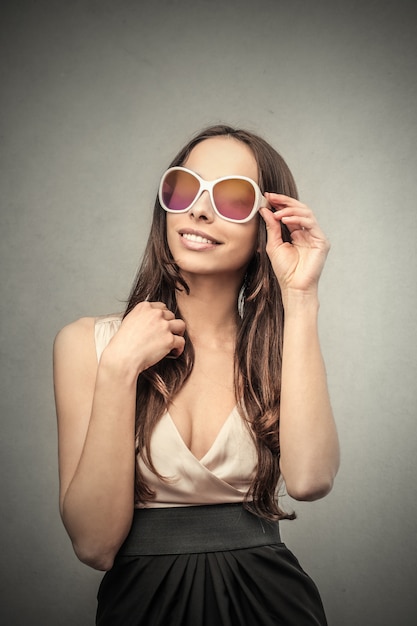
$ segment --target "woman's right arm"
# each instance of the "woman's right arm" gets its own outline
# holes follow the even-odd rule
[[[85,318],[67,326],[58,334],[54,344],[54,382],[58,424],[60,487],[60,511],[65,526],[80,560],[97,569],[106,570],[111,568],[115,556],[130,528],[134,506],[136,381],[140,372],[157,362],[172,350],[180,355],[184,346],[184,323],[178,319],[161,303],[145,303],[139,305],[124,319],[120,328],[104,351],[98,365],[94,340],[94,318]]]

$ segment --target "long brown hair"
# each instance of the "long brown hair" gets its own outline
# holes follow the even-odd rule
[[[279,430],[280,390],[284,315],[280,289],[265,250],[266,242],[266,228],[263,220],[259,220],[258,242],[257,251],[249,264],[242,288],[244,297],[243,313],[239,323],[235,352],[235,395],[241,400],[239,407],[242,419],[246,420],[254,439],[258,457],[257,471],[248,494],[247,503],[257,514],[270,519],[294,518],[294,514],[286,514],[279,508],[276,492],[280,477],[279,461],[280,457]],[[150,454],[150,439],[154,427],[192,371],[195,351],[187,334],[184,352],[178,359],[164,359],[140,374],[137,383],[136,423],[137,449],[146,465],[157,474]],[[125,316],[140,302],[146,300],[164,302],[174,314],[179,314],[175,291],[182,289],[189,293],[189,289],[171,255],[167,242],[166,214],[156,198],[151,229],[141,265],[128,301]],[[194,147],[209,137],[228,136],[243,142],[252,150],[258,166],[259,185],[262,191],[273,191],[297,198],[297,190],[292,174],[282,157],[262,138],[250,132],[224,125],[216,125],[208,128],[196,135],[174,158],[169,167],[183,164]],[[155,496],[145,483],[137,463],[135,498],[137,502],[147,502]],[[289,231],[283,226],[283,240],[290,241]]]

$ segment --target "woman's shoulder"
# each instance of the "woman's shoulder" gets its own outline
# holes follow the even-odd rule
[[[85,368],[89,363],[93,365],[94,347],[94,338],[95,318],[91,317],[83,317],[64,326],[57,334],[55,338],[53,347],[54,367],[59,369],[68,367],[72,364],[76,365],[84,364]]]
[[[94,318],[85,317],[68,324],[61,329],[56,336],[53,347],[53,361],[54,383],[56,397],[67,397],[68,389],[80,388],[80,384],[93,386],[97,370],[94,343]]]
[[[92,317],[82,317],[65,325],[57,334],[55,338],[55,345],[65,344],[67,342],[72,342],[78,340],[76,339],[84,340],[94,332],[96,318]]]
[[[103,327],[113,325],[120,326],[123,317],[123,313],[113,313],[104,315],[92,317],[92,316],[78,318],[64,326],[57,334],[56,338],[81,336],[87,334],[91,334],[98,327]]]
[[[96,349],[102,350],[103,344],[108,342],[117,331],[120,326],[123,314],[119,313],[93,317],[82,317],[66,325],[57,333],[54,343],[54,352],[65,351],[68,346],[71,352],[89,350],[95,343]]]

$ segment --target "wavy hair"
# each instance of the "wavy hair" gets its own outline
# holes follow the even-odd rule
[[[270,519],[293,519],[296,515],[285,513],[278,505],[277,489],[281,478],[279,464],[280,457],[279,424],[284,313],[280,289],[265,250],[266,242],[266,228],[263,220],[259,220],[257,251],[249,263],[241,292],[244,297],[243,315],[239,318],[234,360],[234,382],[236,399],[241,399],[239,410],[253,437],[258,457],[257,470],[244,504],[258,515]],[[190,375],[194,361],[194,349],[189,336],[185,334],[185,350],[176,360],[165,358],[140,374],[137,383],[136,419],[136,446],[145,464],[158,475],[151,458],[150,445],[152,431],[171,401]],[[166,214],[156,198],[150,234],[125,313],[126,316],[139,302],[146,300],[164,302],[171,311],[180,316],[176,296],[178,288],[189,294],[189,289],[171,255],[167,241]],[[183,164],[194,147],[208,138],[220,136],[231,137],[248,145],[257,161],[259,184],[262,191],[273,191],[297,198],[297,191],[293,176],[283,158],[262,138],[250,132],[225,125],[215,125],[197,134],[175,157],[169,167]],[[151,501],[155,493],[146,485],[137,462],[135,488],[135,502]],[[284,241],[291,241],[288,230],[282,225]]]

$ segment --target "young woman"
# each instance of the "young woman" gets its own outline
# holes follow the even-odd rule
[[[106,571],[98,596],[97,624],[101,626],[324,625],[326,621],[318,590],[279,537],[279,519],[295,517],[280,509],[277,492],[281,483],[295,500],[314,500],[328,494],[338,468],[339,450],[317,330],[318,282],[330,246],[310,209],[299,201],[293,178],[285,162],[270,145],[253,133],[217,125],[200,132],[177,156],[162,178],[144,257],[124,315],[80,319],[59,332],[54,345],[54,369],[59,441],[61,515],[78,557],[90,566]]]

